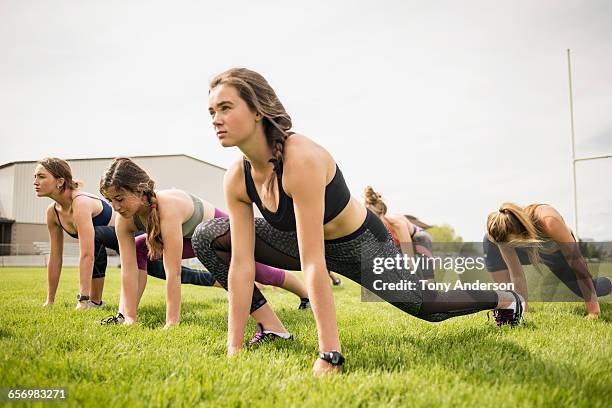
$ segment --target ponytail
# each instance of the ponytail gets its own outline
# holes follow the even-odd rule
[[[513,203],[506,202],[501,205],[498,210],[489,214],[487,218],[487,229],[488,237],[494,242],[507,244],[512,247],[526,247],[531,264],[539,271],[540,256],[538,252],[542,245],[542,235],[536,223],[532,220],[524,209]]]

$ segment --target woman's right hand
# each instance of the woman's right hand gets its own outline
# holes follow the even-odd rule
[[[123,324],[126,325],[130,326],[135,324],[137,323],[136,319],[126,316],[125,315]]]

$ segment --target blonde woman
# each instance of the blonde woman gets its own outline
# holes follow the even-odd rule
[[[523,208],[513,203],[503,203],[498,210],[489,214],[487,220],[487,234],[483,241],[487,268],[496,282],[513,282],[516,290],[527,300],[528,290],[522,265],[533,264],[537,269],[540,263],[544,263],[572,292],[584,299],[588,318],[593,319],[599,317],[600,311],[598,296],[606,296],[612,292],[612,281],[606,277],[593,278],[581,253],[572,232],[556,209],[549,204],[531,204]]]

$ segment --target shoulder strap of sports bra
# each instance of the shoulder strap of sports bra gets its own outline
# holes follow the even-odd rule
[[[251,166],[249,161],[244,157],[243,162],[245,182],[247,194],[252,201],[258,206],[261,202],[261,201],[256,189],[251,173]]]
[[[102,201],[102,199],[93,195],[86,194],[82,193],[84,194],[78,194],[73,197],[73,201],[76,198],[83,196],[84,196]]]

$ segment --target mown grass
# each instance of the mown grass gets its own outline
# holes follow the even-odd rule
[[[334,289],[341,337],[347,362],[344,375],[315,379],[310,373],[317,349],[316,328],[310,311],[297,311],[297,298],[280,290],[267,289],[265,293],[280,317],[295,336],[295,341],[272,343],[229,360],[225,356],[227,306],[225,291],[183,285],[182,325],[169,331],[161,330],[164,319],[164,282],[151,278],[140,309],[140,323],[137,327],[101,326],[98,321],[116,310],[119,290],[119,272],[114,268],[107,272],[105,299],[110,304],[106,310],[73,311],[77,278],[75,269],[64,269],[56,304],[51,308],[41,308],[46,292],[46,272],[41,268],[2,268],[0,272],[0,388],[46,388],[67,387],[69,406],[184,406],[203,405],[226,406],[440,406],[609,406],[612,399],[612,308],[610,303],[602,303],[602,318],[596,322],[583,319],[584,307],[581,303],[534,303],[525,326],[515,329],[497,329],[484,312],[435,324],[419,321],[384,303],[362,303],[358,286],[344,281],[344,285]],[[255,331],[251,322],[248,332]]]

